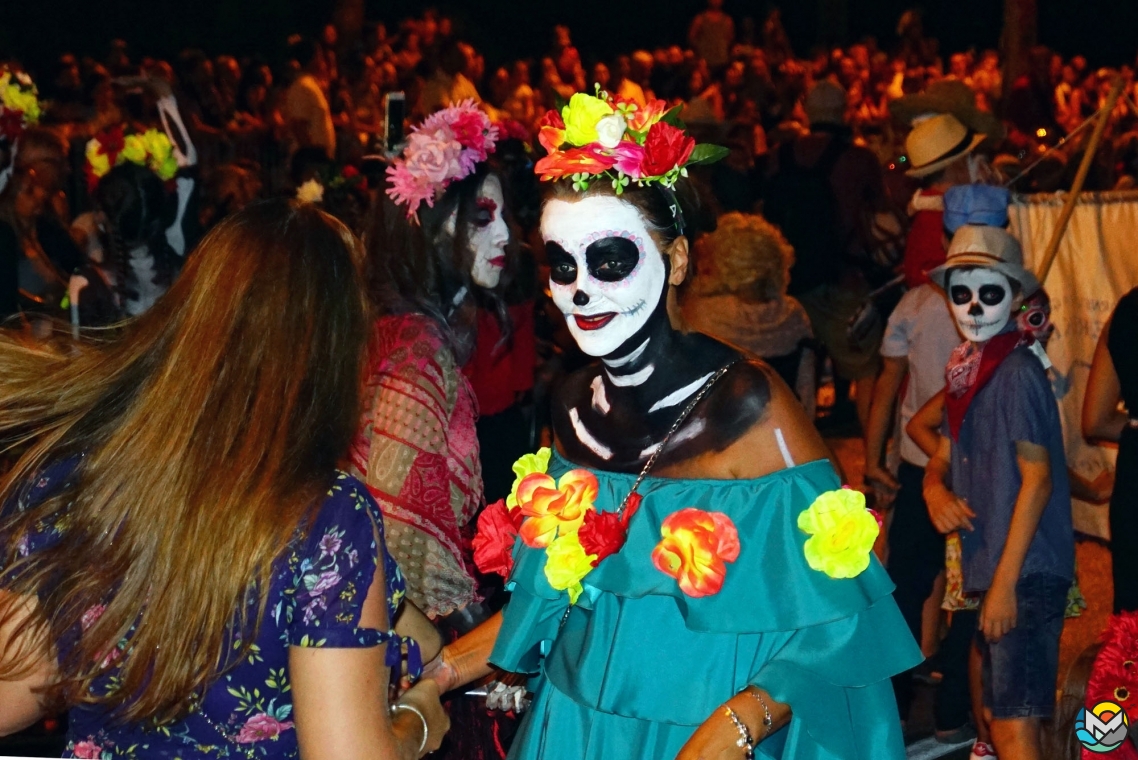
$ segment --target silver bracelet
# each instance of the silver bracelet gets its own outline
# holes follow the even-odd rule
[[[731,720],[739,734],[739,738],[736,741],[736,745],[744,751],[744,760],[754,760],[754,754],[755,744],[749,730],[732,708],[725,705],[724,708],[726,716]]]
[[[409,711],[417,715],[422,723],[423,731],[423,736],[419,747],[417,751],[417,756],[422,756],[427,743],[429,731],[427,720],[420,710],[411,705],[402,703],[392,704],[390,711],[393,717],[398,711],[403,710]]]
[[[763,709],[764,714],[763,721],[763,725],[764,733],[762,738],[764,739],[773,732],[773,719],[771,713],[767,704],[761,695],[754,689],[750,688],[743,690],[758,700]]]

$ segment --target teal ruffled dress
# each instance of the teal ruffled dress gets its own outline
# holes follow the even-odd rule
[[[638,490],[644,496],[621,552],[607,558],[583,580],[584,590],[575,606],[545,580],[545,551],[517,543],[509,588],[513,591],[490,662],[508,671],[536,674],[535,699],[523,721],[509,756],[513,760],[671,760],[711,712],[751,683],[792,708],[791,723],[757,746],[756,757],[795,760],[887,760],[906,757],[890,677],[919,664],[922,656],[891,596],[893,585],[876,558],[857,578],[837,580],[808,566],[804,554],[805,535],[797,526],[797,518],[821,493],[840,487],[838,478],[828,461],[817,461],[747,481],[647,478]],[[728,514],[738,530],[741,549],[718,594],[699,598],[686,597],[674,578],[656,569],[651,560],[664,518],[687,506]],[[599,512],[615,510],[632,487],[634,475],[597,471]],[[554,453],[547,472],[556,479],[574,466]]]

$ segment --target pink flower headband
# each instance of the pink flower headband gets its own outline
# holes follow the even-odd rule
[[[406,205],[408,218],[415,217],[420,204],[424,202],[430,207],[449,185],[472,174],[478,163],[485,161],[494,150],[499,133],[486,114],[479,110],[473,100],[466,100],[432,115],[410,133],[407,145],[402,154],[387,169],[390,185],[386,192],[397,204]]]

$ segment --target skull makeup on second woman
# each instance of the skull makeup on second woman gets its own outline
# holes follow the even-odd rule
[[[616,351],[646,325],[664,297],[667,277],[667,265],[636,206],[613,197],[596,195],[573,203],[556,199],[548,202],[543,212],[541,229],[551,270],[551,290],[554,303],[565,316],[571,333],[583,352],[594,357],[604,357]]]

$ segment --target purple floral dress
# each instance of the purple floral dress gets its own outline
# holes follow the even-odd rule
[[[159,726],[135,724],[116,725],[97,709],[78,707],[71,709],[66,757],[108,760],[123,758],[297,758],[299,753],[293,718],[287,653],[290,646],[347,648],[370,647],[390,642],[386,655],[390,666],[400,665],[402,647],[415,648],[413,641],[400,642],[394,633],[358,627],[362,606],[378,561],[384,561],[388,618],[393,619],[405,595],[404,577],[383,544],[376,545],[374,527],[383,539],[382,514],[364,485],[353,477],[339,471],[309,531],[297,535],[286,553],[276,560],[265,616],[259,634],[244,662],[231,669],[205,692],[200,708],[175,723]],[[41,500],[67,480],[78,458],[50,466],[14,507],[18,510]],[[51,545],[59,535],[51,524],[19,543],[21,552],[33,552]],[[116,670],[113,666],[92,689],[107,692],[116,687]],[[95,606],[84,615],[84,628],[96,620],[103,608]],[[121,656],[128,643],[126,639],[107,657],[111,664]],[[407,655],[417,665],[418,651]]]

